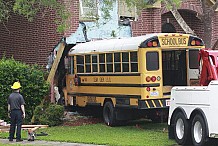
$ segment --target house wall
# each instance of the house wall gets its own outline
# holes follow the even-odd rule
[[[214,43],[215,44],[218,39],[218,13],[217,11],[214,15],[213,19],[212,32],[212,42],[211,42],[213,47]],[[218,44],[217,47],[214,49],[218,50]]]
[[[131,27],[129,26],[120,25],[119,23],[118,14],[118,3],[116,2],[113,3],[113,8],[110,12],[110,17],[112,18],[108,19],[109,20],[103,18],[102,11],[98,10],[99,18],[99,20],[95,22],[96,21],[91,22],[93,21],[88,22],[88,21],[83,22],[83,24],[80,23],[77,30],[68,37],[67,36],[67,40],[66,40],[68,44],[74,44],[77,42],[85,42],[83,31],[83,28],[86,27],[87,38],[88,40],[92,40],[105,39],[114,38],[131,37]],[[102,3],[99,3],[100,7],[101,7]]]
[[[63,36],[69,38],[76,32],[78,32],[82,38],[83,37],[81,34],[82,28],[79,22],[79,0],[65,0],[65,4],[71,12],[71,19],[69,19],[70,25],[68,30],[64,33],[57,33],[56,30],[57,26],[54,22],[56,16],[54,11],[46,10],[50,13],[44,15],[40,12],[36,17],[33,22],[29,22],[24,18],[18,15],[14,15],[6,22],[4,24],[0,23],[0,33],[1,37],[0,42],[1,45],[0,50],[0,56],[1,58],[5,52],[6,57],[10,57],[13,55],[15,59],[31,64],[36,63],[44,66],[45,67],[47,63],[47,58],[50,52],[53,48]],[[178,24],[174,19],[170,12],[162,5],[162,8],[155,8],[149,9],[142,11],[138,18],[139,20],[131,22],[131,28],[132,36],[137,36],[149,33],[157,32],[161,32],[161,28],[162,24],[166,23],[168,17],[170,22],[175,26],[177,32],[183,32],[181,28]],[[203,38],[204,38],[203,34],[202,23],[199,19],[195,17],[197,13],[201,13],[200,4],[199,0],[187,0],[181,5],[180,12],[191,28],[195,30],[196,34]],[[213,31],[212,44],[217,40],[218,36],[218,14],[215,14],[213,25]],[[89,31],[88,34],[92,34]]]
[[[131,25],[132,29],[132,32],[133,36],[137,36],[144,35],[148,33],[154,33],[161,32],[161,16],[160,9],[152,8],[151,9],[143,10],[140,14],[138,20],[139,21],[133,21]]]
[[[55,46],[60,39],[64,36],[68,36],[72,33],[78,28],[79,24],[78,19],[79,19],[78,0],[72,0],[74,3],[69,8],[73,15],[71,17],[71,25],[69,30],[64,33],[57,33],[57,26],[54,22],[55,18],[56,20],[55,12],[50,10],[46,10],[47,14],[39,13],[37,15],[33,22],[28,22],[26,18],[15,14],[10,17],[8,22],[3,23],[5,24],[0,23],[0,33],[1,37],[0,42],[1,46],[0,47],[0,58],[5,54],[6,57],[10,57],[13,56],[15,60],[21,61],[30,64],[34,64],[36,63],[45,67],[47,63],[47,58],[50,52]]]

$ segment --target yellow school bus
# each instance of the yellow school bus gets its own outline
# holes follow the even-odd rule
[[[158,121],[164,117],[167,117],[169,102],[171,88],[176,85],[195,85],[199,83],[198,53],[200,49],[204,48],[203,40],[193,35],[176,33],[155,33],[136,37],[117,39],[107,39],[78,44],[71,49],[68,54],[68,72],[66,76],[66,87],[64,90],[65,104],[79,107],[94,106],[98,106],[102,107],[104,121],[107,125],[112,126],[124,121],[135,118],[139,116],[144,115],[148,118],[154,121]]]

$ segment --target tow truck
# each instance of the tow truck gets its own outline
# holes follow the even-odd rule
[[[169,110],[168,123],[168,135],[170,139],[175,139],[179,145],[189,145],[202,146],[206,144],[213,138],[218,138],[218,125],[217,127],[218,119],[218,114],[217,116],[218,108],[218,50],[210,50],[204,49],[199,52],[199,56],[198,58],[199,62],[200,78],[200,86],[176,86],[172,88],[171,93],[170,106]]]

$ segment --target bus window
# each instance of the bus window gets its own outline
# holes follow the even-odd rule
[[[86,73],[90,73],[91,71],[91,60],[90,55],[85,55],[85,69],[86,67],[85,71]]]
[[[138,72],[138,61],[137,52],[130,52],[130,58],[131,68],[131,72]]]
[[[97,59],[97,55],[92,55],[92,72],[98,72],[98,66]]]
[[[112,53],[107,53],[106,56],[107,72],[113,72],[113,60]]]
[[[99,62],[100,72],[105,72],[105,54],[99,54]]]
[[[158,70],[159,68],[159,57],[158,52],[147,52],[146,55],[146,67],[148,71]]]
[[[77,73],[84,73],[84,56],[82,56],[78,55],[77,58]]]
[[[198,58],[199,50],[189,50],[189,68],[192,69],[198,69],[199,65],[198,62]]]
[[[129,72],[129,52],[123,52],[122,55],[122,71],[125,72]]]
[[[114,53],[114,68],[115,72],[121,72],[121,62],[120,53]]]

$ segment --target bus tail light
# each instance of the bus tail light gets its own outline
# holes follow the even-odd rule
[[[152,76],[151,79],[152,82],[155,82],[156,81],[156,77],[154,76]]]
[[[147,82],[151,82],[149,81],[155,82],[157,78],[155,76],[149,77],[151,76],[147,76],[146,79]]]
[[[151,80],[150,76],[147,76],[146,79],[147,82],[150,82]]]

